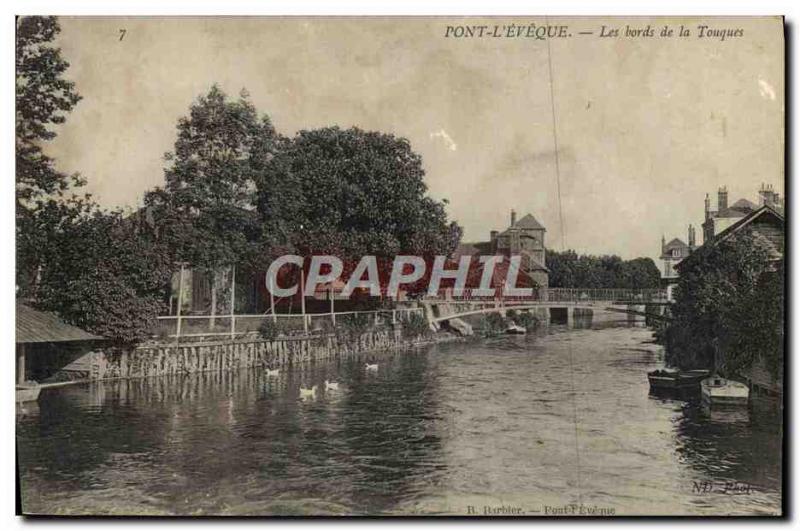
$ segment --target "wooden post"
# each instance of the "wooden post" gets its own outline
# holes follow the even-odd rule
[[[270,311],[272,315],[273,322],[277,322],[277,318],[275,314],[275,303],[273,289],[273,279],[270,275],[269,281],[270,303]]]
[[[176,314],[177,319],[176,324],[176,342],[178,342],[181,330],[181,316],[183,297],[183,289],[184,269],[184,265],[185,264],[181,263],[179,276],[178,295],[178,302]]]
[[[231,292],[230,303],[231,307],[230,312],[230,336],[232,340],[235,336],[235,278],[236,274],[235,263],[232,267]]]
[[[336,321],[334,303],[334,292],[333,283],[331,283],[331,286],[329,291],[330,301],[330,311],[332,320],[332,324],[335,328],[336,324]]]
[[[208,322],[208,332],[213,333],[216,323],[217,292],[217,269],[215,268],[211,270],[211,302],[210,319]]]
[[[305,283],[304,276],[304,265],[301,265],[301,269],[300,273],[301,279],[300,285],[301,303],[301,313],[303,317],[304,332],[307,334],[308,332],[308,322],[306,318],[305,304],[304,281]]]
[[[19,343],[16,345],[17,349],[17,365],[16,369],[17,375],[17,383],[22,384],[25,380],[25,375],[26,369],[25,365],[26,361],[25,348],[25,343]]]

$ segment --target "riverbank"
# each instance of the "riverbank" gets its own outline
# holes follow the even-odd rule
[[[91,381],[181,375],[200,372],[231,371],[247,368],[268,366],[276,368],[317,361],[328,361],[385,350],[405,350],[441,342],[462,341],[464,339],[448,332],[441,332],[434,335],[404,336],[402,329],[398,328],[370,330],[354,335],[320,334],[305,336],[285,336],[268,340],[256,336],[222,341],[212,341],[181,344],[157,342],[144,344],[131,349],[121,349],[90,352],[61,371],[61,376],[73,380]]]

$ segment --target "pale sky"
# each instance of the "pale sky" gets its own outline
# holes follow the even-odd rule
[[[422,157],[431,196],[450,199],[449,215],[465,228],[465,242],[487,239],[490,230],[507,228],[510,210],[534,214],[548,229],[546,245],[554,249],[573,248],[581,252],[658,257],[662,235],[686,239],[686,225],[702,223],[704,197],[727,184],[731,203],[743,196],[755,202],[762,181],[783,194],[783,41],[781,19],[602,19],[550,18],[550,24],[568,24],[572,38],[551,40],[551,52],[564,226],[560,227],[546,41],[521,38],[457,39],[443,37],[449,24],[546,24],[543,17],[359,19],[337,18],[61,18],[60,46],[71,67],[67,74],[83,97],[48,149],[64,172],[80,172],[88,181],[88,190],[105,206],[135,206],[145,190],[163,183],[163,154],[173,148],[178,117],[185,115],[191,102],[216,82],[232,97],[245,87],[259,111],[267,114],[282,134],[331,125],[378,130],[405,137]],[[623,28],[654,26],[655,38],[599,38],[601,25]],[[720,28],[743,28],[743,36],[724,40],[695,37],[698,23]],[[682,39],[657,37],[663,25],[690,27],[693,36]]]

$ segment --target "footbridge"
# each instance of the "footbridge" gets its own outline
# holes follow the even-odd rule
[[[646,309],[647,305],[655,305],[662,306],[668,304],[666,289],[610,289],[550,288],[537,291],[528,296],[502,296],[499,292],[489,296],[479,295],[477,290],[463,290],[460,294],[448,289],[436,296],[423,298],[420,302],[430,323],[434,325],[472,315],[492,313],[505,313],[512,309],[518,311],[560,309],[566,310],[568,322],[572,320],[574,309],[601,310],[648,316]],[[661,316],[661,312],[651,315],[657,318]]]

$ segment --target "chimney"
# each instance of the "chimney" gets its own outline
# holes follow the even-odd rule
[[[762,205],[768,205],[774,207],[778,206],[779,200],[779,195],[774,190],[772,185],[762,183],[761,189],[759,190],[759,194],[761,201]]]
[[[696,243],[695,236],[695,231],[694,227],[690,224],[688,228],[688,244],[691,250],[692,249],[694,248]]]
[[[662,233],[661,251],[662,254],[666,253],[665,252],[665,245],[666,243],[664,235]]]
[[[710,217],[711,212],[710,207],[710,201],[709,194],[706,194],[704,204],[705,202],[705,218],[707,221]]]
[[[758,191],[761,205],[768,205],[769,203],[769,192],[765,184],[766,183],[762,183],[761,187]]]
[[[728,208],[728,193],[726,187],[721,187],[718,191],[718,211],[722,211]]]
[[[490,233],[490,241],[492,242],[496,241],[498,235],[498,231],[496,230],[491,230]]]
[[[514,227],[516,224],[516,211],[512,209],[511,212],[511,225],[509,226]]]

